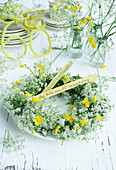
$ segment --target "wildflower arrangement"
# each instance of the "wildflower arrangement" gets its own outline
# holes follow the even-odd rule
[[[90,45],[92,48],[92,53],[90,57],[90,63],[96,56],[96,62],[97,60],[99,61],[103,64],[100,65],[104,64],[105,60],[104,56],[106,55],[106,51],[108,52],[109,50],[113,45],[114,44],[112,38],[111,40],[111,36],[115,34],[116,32],[115,30],[116,26],[115,9],[116,5],[115,3],[116,1],[114,0],[113,0],[108,3],[108,7],[107,5],[104,11],[104,3],[98,3],[92,4],[92,8],[91,15],[95,16],[94,17],[93,20],[93,25],[88,29],[87,30],[88,41]],[[95,12],[96,8],[98,12],[98,13]]]
[[[99,90],[98,85],[94,82],[92,82],[77,86],[77,87],[64,92],[56,96],[49,99],[45,99],[43,100],[39,99],[35,96],[41,93],[45,89],[55,76],[58,72],[58,68],[54,73],[46,66],[41,63],[37,64],[35,63],[32,69],[25,64],[20,65],[21,69],[27,68],[31,71],[31,75],[25,75],[18,80],[15,81],[8,91],[7,97],[5,97],[3,103],[5,108],[17,122],[19,128],[23,131],[26,129],[30,131],[33,134],[38,133],[42,136],[46,137],[50,136],[57,139],[64,140],[71,139],[75,139],[83,136],[83,139],[86,139],[89,133],[97,129],[102,127],[102,122],[107,118],[108,114],[112,107],[109,103],[109,99],[103,94]],[[54,87],[58,87],[69,82],[82,78],[78,75],[72,76],[68,73],[61,78]],[[64,104],[59,104],[58,106],[56,101],[60,99],[60,101],[64,100]]]
[[[90,5],[89,5],[84,2],[81,2],[73,0],[68,1],[64,0],[59,1],[55,0],[56,4],[53,5],[53,9],[50,9],[51,14],[50,14],[52,18],[58,21],[64,21],[65,32],[66,32],[68,27],[69,29],[70,27],[71,33],[69,36],[72,41],[71,45],[67,45],[66,48],[58,47],[53,47],[53,49],[62,50],[62,52],[67,50],[71,48],[76,49],[81,49],[82,46],[86,40],[87,39],[88,48],[89,48],[91,52],[90,57],[90,63],[95,60],[96,64],[98,61],[98,67],[99,67],[105,63],[106,51],[108,52],[109,50],[113,45],[114,44],[112,39],[110,37],[116,33],[115,28],[116,28],[115,9],[116,5],[115,0],[109,1],[110,0],[98,2],[97,0],[93,1],[92,0]],[[86,5],[88,10],[86,12],[85,3]],[[76,53],[79,54],[78,50]]]
[[[61,50],[61,53],[58,54],[58,56],[63,52],[69,50],[70,53],[71,51],[71,56],[76,57],[78,58],[82,56],[82,50],[84,42],[85,37],[84,36],[85,31],[86,27],[91,27],[89,26],[93,24],[92,20],[94,19],[91,16],[91,10],[89,5],[84,2],[79,3],[79,1],[71,0],[70,1],[62,0],[61,1],[55,0],[56,4],[53,5],[53,8],[50,9],[50,17],[56,21],[64,23],[63,25],[64,33],[63,38],[64,36],[64,40],[68,42],[67,43],[65,48],[64,46],[64,49],[62,44],[61,47],[57,46],[56,47],[52,47],[52,49],[59,50]],[[67,36],[70,39],[67,41]],[[57,34],[56,37],[58,37]],[[57,59],[57,56],[56,57]]]

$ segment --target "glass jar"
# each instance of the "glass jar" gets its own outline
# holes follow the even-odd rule
[[[96,67],[97,68],[101,66],[102,65],[104,65],[106,57],[107,43],[107,39],[103,39],[103,36],[102,29],[98,27],[98,28],[95,29],[93,34],[90,36],[94,38],[94,43],[96,44],[96,48],[94,48],[90,46],[91,50],[90,60],[90,64],[92,67]]]
[[[92,48],[92,55],[90,57],[90,65],[93,67],[99,68],[101,66],[105,64],[106,55],[107,41],[108,40],[102,40],[98,46],[97,49],[93,50]]]
[[[72,30],[70,34],[71,42],[71,46],[69,50],[70,55],[71,57],[76,59],[81,57],[82,55],[82,32],[78,30],[73,30],[73,32]]]

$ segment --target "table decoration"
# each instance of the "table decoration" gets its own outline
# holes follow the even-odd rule
[[[46,62],[44,66],[41,60],[39,64],[35,63],[32,69],[25,64],[20,65],[21,69],[26,68],[30,70],[31,74],[29,75],[24,75],[21,79],[17,80],[13,84],[11,89],[11,87],[7,89],[7,94],[4,99],[3,103],[4,107],[12,116],[16,121],[20,129],[24,131],[30,131],[34,135],[38,134],[46,138],[51,137],[54,139],[66,140],[79,138],[87,140],[90,132],[94,131],[97,129],[102,127],[102,122],[107,118],[108,114],[112,107],[109,103],[109,99],[101,92],[103,91],[98,88],[98,84],[92,81],[96,79],[95,77],[93,78],[90,76],[84,79],[81,79],[80,75],[72,76],[68,73],[67,75],[66,73],[73,63],[69,62],[64,68],[56,70],[54,73]],[[70,84],[74,85],[68,89],[70,90],[65,91],[67,89],[63,88],[61,89],[64,90],[56,93],[60,95],[58,95],[53,97],[49,99],[45,99],[45,92],[48,98],[50,94],[54,94],[50,90],[54,87],[53,91],[62,87],[66,87]],[[38,94],[43,95],[43,99],[38,97]],[[61,103],[57,104],[58,98]],[[74,86],[75,81],[79,83]],[[62,103],[64,99],[64,104]]]
[[[29,11],[23,12],[22,7],[18,4],[11,3],[14,1],[8,1],[8,2],[3,4],[2,4],[0,12],[1,14],[1,19],[0,23],[2,23],[3,27],[2,35],[1,40],[1,47],[3,51],[3,52],[9,59],[13,59],[13,57],[10,57],[5,51],[5,46],[9,41],[13,39],[18,40],[18,39],[24,44],[25,48],[24,54],[19,57],[16,59],[20,59],[26,54],[27,50],[27,46],[25,40],[24,42],[24,37],[21,37],[20,34],[15,35],[15,32],[14,34],[9,36],[7,35],[5,40],[5,34],[8,28],[9,28],[10,31],[10,25],[11,27],[13,23],[14,25],[14,30],[15,30],[17,34],[17,32],[15,29],[15,27],[19,29],[21,31],[26,31],[26,32],[30,37],[29,43],[31,51],[33,52],[35,56],[39,57],[43,57],[45,55],[49,54],[49,53],[51,49],[51,43],[49,35],[45,29],[44,30],[45,24],[45,23],[42,19],[45,13],[45,10],[41,10]],[[40,31],[44,32],[47,35],[49,43],[49,47],[48,51],[44,54],[40,55],[35,52],[32,47],[32,38],[33,34],[37,33],[39,29]],[[37,24],[40,23],[40,25]],[[8,35],[8,32],[7,33]]]
[[[99,67],[105,63],[106,55],[109,50],[113,45],[114,44],[112,39],[111,38],[116,32],[115,30],[116,26],[115,9],[116,3],[115,5],[115,0],[111,0],[113,1],[110,1],[109,6],[108,5],[107,10],[104,11],[104,4],[100,3],[100,2],[93,5],[92,9],[93,17],[95,13],[95,17],[93,19],[93,23],[89,29],[87,29],[87,33],[89,37],[88,38],[88,42],[90,46],[91,50],[90,61],[90,65],[94,67]],[[97,16],[94,11],[97,7],[98,11]]]
[[[72,58],[79,58],[83,55],[82,54],[84,48],[85,38],[85,28],[90,26],[89,25],[91,24],[92,20],[91,14],[91,10],[90,6],[86,3],[73,0],[69,1],[64,0],[62,1],[56,1],[58,0],[54,1],[58,3],[58,5],[53,4],[53,8],[50,9],[50,14],[51,18],[58,22],[64,22],[63,26],[64,30],[64,35],[68,28],[70,28],[70,33],[66,35],[69,36],[69,41],[67,44],[65,49],[61,47],[53,47],[52,49],[67,51],[68,49],[68,52]]]
[[[54,0],[53,8],[50,8],[50,15],[53,20],[60,22],[65,22],[63,28],[65,28],[64,30],[65,34],[67,30],[66,24],[70,30],[70,34],[68,35],[70,40],[71,44],[67,43],[66,47],[63,47],[63,45],[57,47],[52,47],[52,49],[61,50],[61,51],[57,57],[56,55],[56,59],[62,52],[67,51],[68,51],[73,58],[78,58],[82,56],[82,54],[83,50],[87,47],[90,54],[90,65],[95,67],[99,67],[105,63],[106,54],[113,45],[113,40],[112,42],[111,36],[115,34],[116,21],[115,20],[115,0],[102,2],[92,1],[90,5],[84,2],[72,0],[70,1],[61,0],[63,1]],[[87,40],[87,45],[89,46],[86,46],[86,38]],[[56,33],[56,37],[57,35],[59,33]]]

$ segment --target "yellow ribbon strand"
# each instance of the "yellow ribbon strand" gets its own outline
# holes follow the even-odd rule
[[[50,53],[51,49],[51,42],[50,37],[46,30],[44,28],[46,25],[44,20],[42,25],[41,22],[41,21],[43,17],[45,14],[45,10],[37,10],[33,12],[32,13],[32,14],[37,13],[41,14],[38,16],[35,15],[34,17],[33,15],[31,16],[26,20],[25,21],[21,26],[22,29],[24,29],[29,32],[30,37],[30,41],[29,42],[30,48],[33,54],[36,56],[41,58],[42,57],[45,55],[48,55]],[[36,53],[33,49],[32,46],[32,39],[33,33],[38,31],[39,30],[40,30],[44,32],[47,36],[49,44],[49,48],[48,51],[41,55]],[[40,26],[37,26],[38,22],[40,22]]]
[[[33,49],[32,46],[32,36],[35,31],[36,30],[32,30],[31,34],[30,35],[30,41],[29,42],[30,48],[34,55],[41,58],[42,57],[45,55],[48,55],[50,53],[51,49],[51,41],[49,35],[45,29],[39,28],[37,29],[42,31],[47,35],[49,43],[49,48],[47,52],[46,52],[42,55],[37,54]]]

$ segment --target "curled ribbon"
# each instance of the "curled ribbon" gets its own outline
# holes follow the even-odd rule
[[[15,38],[20,39],[20,40],[24,45],[25,49],[23,55],[20,56],[16,59],[19,60],[24,56],[25,56],[27,51],[27,47],[26,43],[23,38],[17,35],[14,35],[9,37],[5,40],[4,41],[5,33],[8,27],[14,23],[22,23],[21,28],[27,31],[30,37],[29,41],[29,45],[32,52],[35,56],[39,57],[43,57],[44,55],[48,55],[50,53],[51,49],[51,41],[49,35],[45,29],[44,28],[46,24],[45,21],[43,21],[41,22],[42,19],[45,14],[45,10],[41,10],[31,11],[23,12],[23,11],[20,5],[19,4],[15,4],[16,7],[14,9],[15,11],[18,7],[20,10],[20,16],[22,16],[22,19],[19,19],[15,17],[15,15],[13,16],[14,20],[10,21],[6,22],[8,21],[2,20],[0,22],[2,22],[6,24],[6,25],[3,30],[2,34],[1,43],[1,47],[3,51],[4,54],[10,59],[14,59],[14,58],[8,55],[5,50],[5,46],[10,40]],[[47,36],[49,44],[49,48],[47,52],[46,52],[42,55],[37,54],[33,49],[32,46],[32,39],[33,33],[38,31],[39,30],[40,30],[44,32]],[[39,22],[40,22],[40,25],[41,26],[37,26]],[[39,14],[40,15],[35,15],[35,14]]]

